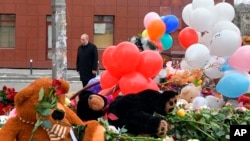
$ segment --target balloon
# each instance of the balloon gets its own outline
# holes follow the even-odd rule
[[[120,77],[121,75],[118,69],[118,68],[117,64],[114,63],[113,58],[113,53],[115,49],[116,46],[111,46],[107,47],[104,51],[102,55],[102,62],[105,69],[109,70],[109,72],[113,75],[117,77]]]
[[[157,83],[152,79],[150,78],[147,80],[149,81],[147,89],[150,89],[158,91],[160,90]]]
[[[94,93],[99,93],[101,91],[101,87],[100,84],[96,84],[98,85],[93,86],[90,88],[88,90]],[[90,79],[87,85],[91,85],[92,84],[100,81],[100,77],[95,77],[91,79]]]
[[[210,78],[214,79],[219,78],[223,76],[223,72],[221,71],[221,67],[222,65],[225,61],[225,59],[221,57],[213,56],[211,56],[209,61],[205,67],[204,68],[204,74]]]
[[[249,71],[250,69],[250,62],[249,64],[250,56],[250,45],[245,45],[247,46],[243,46],[237,49],[231,56],[228,61],[228,64],[234,68],[241,71]]]
[[[178,40],[181,46],[185,49],[186,49],[191,45],[197,43],[198,43],[198,38],[199,40],[197,32],[192,28],[190,27],[186,27],[180,31],[178,38]]]
[[[152,21],[151,21],[147,27],[147,30],[149,38],[155,40],[155,39],[159,39],[163,34],[164,36],[165,30],[166,32],[166,27],[163,21],[159,19],[157,19]]]
[[[199,43],[203,44],[204,45],[209,47],[213,36],[213,32],[211,31],[207,32],[205,32],[200,38]]]
[[[144,37],[148,37],[148,34],[146,29],[144,30],[143,31],[141,36]]]
[[[219,81],[216,86],[216,91],[217,91],[223,95],[230,98],[236,98],[240,96],[245,93],[248,89],[249,85],[249,81],[247,77],[243,74],[239,73],[230,73],[222,77]]]
[[[103,90],[104,89],[109,88],[113,86],[118,83],[119,79],[119,78],[113,76],[108,70],[104,70],[101,75],[100,80],[100,84]]]
[[[212,28],[213,20],[210,19],[213,19],[213,14],[211,14],[209,10],[205,8],[198,8],[194,10],[193,11],[190,16],[190,22],[189,20],[190,26],[190,27],[194,28],[197,31],[201,32],[208,31]]]
[[[141,91],[146,89],[148,87],[148,83],[149,83],[147,78],[141,74],[137,72],[133,72],[129,73],[125,75],[120,79],[119,83],[119,87],[121,91],[124,95],[132,93],[137,93]]]
[[[173,44],[173,40],[171,36],[172,35],[170,35],[166,33],[160,38],[160,40],[163,46],[163,50],[167,50],[171,48]]]
[[[144,27],[147,28],[150,22],[151,23],[153,20],[160,19],[160,17],[158,13],[154,12],[150,12],[146,14],[144,18]]]
[[[222,31],[223,30],[232,30],[236,32],[240,35],[241,35],[240,29],[233,23],[229,21],[227,21],[223,20],[225,21],[220,21],[213,26],[212,30],[213,34],[215,34]]]
[[[205,66],[208,62],[210,58],[210,53],[208,49],[205,45],[199,44],[195,44],[191,45],[186,51],[185,54],[185,58],[187,62],[191,67],[196,68],[201,68]]]
[[[185,24],[187,24],[189,26],[190,25],[189,21],[190,23],[190,16],[193,10],[191,2],[190,4],[188,4],[183,8],[182,13],[182,18]]]
[[[152,50],[146,50],[142,52],[141,52],[139,57],[139,61],[137,67],[136,66],[136,71],[144,75],[145,77],[150,78],[155,76],[159,73],[163,66],[163,61],[162,57],[159,53]]]
[[[138,47],[134,44],[130,42],[126,41],[119,43],[114,50],[112,55],[113,57],[113,61],[111,63],[115,64],[119,67],[115,68],[118,70],[110,70],[110,72],[115,71],[119,71],[121,75],[123,75],[127,73],[133,72],[134,71],[136,66],[138,62],[139,55],[140,53]]]
[[[210,44],[209,49],[212,55],[223,57],[231,56],[240,46],[241,45],[240,40],[241,42],[241,36],[234,31],[230,30],[222,30],[221,32],[217,33],[214,35]]]
[[[226,2],[220,2],[222,3],[217,3],[214,7],[215,13],[216,11],[217,18],[217,22],[220,21],[226,20],[227,21],[231,21],[233,20],[235,16],[235,12],[234,7],[230,4]]]
[[[166,15],[168,16],[164,16],[161,18],[164,23],[166,27],[166,33],[171,33],[175,31],[178,27],[179,26],[179,22],[178,18],[174,15]]]
[[[224,63],[223,63],[221,67],[221,71],[226,72],[224,71],[234,70],[234,68],[228,64],[228,62],[229,58],[227,59],[226,59]]]
[[[180,63],[180,68],[183,70],[190,70],[190,72],[193,68],[189,65],[185,59],[182,59]]]
[[[154,45],[156,46],[154,47],[160,51],[164,50],[163,49],[163,46],[161,42],[158,40],[150,40],[150,42]]]
[[[210,9],[214,7],[214,0],[192,0],[192,5],[193,9],[200,8],[205,8]]]

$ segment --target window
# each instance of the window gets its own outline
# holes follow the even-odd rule
[[[47,40],[46,38],[47,44],[47,49],[46,47],[47,53],[47,59],[52,59],[53,52],[52,51],[52,16],[46,16],[46,20],[47,32]]]
[[[15,27],[16,15],[12,14],[0,14],[0,48],[14,48],[15,46]]]
[[[109,46],[113,45],[113,34],[114,16],[94,16],[94,42],[97,46],[99,48],[105,48]]]

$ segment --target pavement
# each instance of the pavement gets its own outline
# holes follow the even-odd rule
[[[19,91],[24,88],[33,81],[38,78],[45,77],[51,77],[52,79],[52,70],[50,69],[31,69],[33,70],[27,69],[16,69],[0,68],[0,90],[5,85],[8,87],[15,88],[16,91]],[[82,84],[80,80],[79,75],[76,71],[77,70],[67,70],[67,79],[66,79],[69,83],[70,84],[70,88],[69,92],[76,92],[82,88]]]

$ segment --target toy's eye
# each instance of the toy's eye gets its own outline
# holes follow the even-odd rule
[[[171,105],[169,106],[173,106],[173,102],[171,100],[169,104]]]

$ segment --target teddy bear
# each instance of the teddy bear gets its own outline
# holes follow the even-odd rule
[[[39,78],[35,80],[16,94],[15,99],[15,105],[16,115],[8,119],[0,131],[0,139],[6,141],[73,141],[97,141],[104,141],[105,131],[104,127],[94,120],[84,123],[72,110],[65,105],[65,95],[68,91],[70,86],[68,82],[63,80],[58,80],[45,77],[43,78]],[[77,127],[86,127],[85,131],[79,130],[78,134],[75,134],[76,132]]]
[[[170,112],[175,108],[178,97],[178,93],[174,91],[162,91],[164,92],[146,89],[141,92],[118,96],[115,100],[111,102],[108,109],[107,116],[109,124],[116,127],[121,129],[123,127],[128,131],[126,132],[136,135],[149,135],[155,137],[165,137],[169,126],[164,117],[166,115]]]
[[[78,117],[80,117],[82,121],[95,120],[96,120],[101,117],[106,113],[107,107],[109,103],[108,98],[100,94],[98,94],[88,90],[81,90],[78,96],[79,99],[77,105],[77,113]]]
[[[184,105],[182,106],[186,109],[189,109],[192,105],[193,99],[198,96],[200,95],[201,90],[196,86],[192,83],[190,84],[189,84],[183,87],[180,92],[180,97],[178,101],[178,104],[176,105]]]

